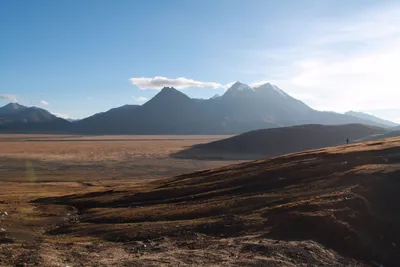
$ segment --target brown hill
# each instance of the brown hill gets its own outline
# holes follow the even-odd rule
[[[359,124],[335,125],[331,126],[327,125],[318,125],[305,125],[277,128],[256,130],[239,135],[205,144],[197,145],[174,154],[172,156],[177,157],[203,159],[207,158],[222,159],[258,159],[270,156],[275,156],[307,150],[345,144],[347,138],[352,142],[361,141],[361,139],[387,133],[387,129]]]
[[[146,184],[141,187],[127,187],[101,192],[38,200],[39,203],[71,205],[79,209],[79,218],[53,230],[51,234],[66,234],[81,237],[90,236],[118,242],[143,241],[142,246],[138,250],[149,255],[136,260],[137,267],[159,255],[165,255],[165,240],[175,240],[175,245],[191,250],[193,256],[186,260],[193,265],[254,266],[382,266],[398,266],[400,259],[400,196],[398,192],[400,185],[400,139],[390,139],[385,141],[364,143],[310,151],[187,174]],[[201,252],[202,258],[195,258]],[[175,257],[184,256],[178,253]]]

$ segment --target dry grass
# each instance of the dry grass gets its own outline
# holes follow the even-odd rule
[[[169,155],[195,143],[208,142],[225,136],[138,136],[134,137],[122,136],[83,137],[73,136],[56,136],[0,135],[0,145],[1,149],[0,160],[0,181],[27,182],[69,182],[74,181],[92,183],[117,180],[122,182],[134,179],[153,179],[166,177],[201,169],[212,168],[230,163],[226,161],[201,161],[178,159],[172,159]]]
[[[400,185],[398,178],[400,157],[400,139],[382,141],[310,151],[291,155],[229,166],[207,171],[203,171],[152,182],[141,188],[119,190],[94,194],[83,194],[67,197],[44,199],[39,203],[66,204],[79,208],[81,223],[68,225],[50,233],[55,234],[66,234],[74,236],[91,236],[111,241],[126,242],[141,240],[152,240],[162,237],[186,239],[188,235],[194,238],[193,242],[198,245],[198,233],[217,240],[228,239],[233,242],[252,234],[257,242],[266,242],[263,246],[250,249],[253,254],[271,255],[273,248],[273,240],[280,240],[292,246],[296,254],[304,250],[299,240],[312,240],[325,248],[332,249],[347,259],[337,261],[344,265],[349,265],[354,258],[361,264],[370,264],[377,261],[387,266],[393,266],[400,261],[399,245],[400,241],[400,216],[397,211],[400,207],[400,199],[396,190]],[[320,264],[329,259],[325,258],[315,262],[313,256],[307,253],[300,260],[281,248],[279,252],[285,259],[274,256],[270,260],[294,261],[295,265],[306,264]],[[327,262],[331,267],[334,262]]]
[[[86,136],[68,136],[40,135],[36,136],[22,135],[0,135],[0,139],[1,153],[2,157],[29,159],[49,160],[56,160],[68,162],[94,162],[110,160],[119,161],[131,161],[140,158],[149,158],[153,159],[160,158],[166,158],[172,153],[195,144],[208,142],[227,137],[225,136],[94,136],[90,137]]]
[[[51,211],[43,206],[31,203],[35,198],[52,197],[86,193],[112,189],[141,188],[143,182],[189,172],[201,169],[211,168],[227,164],[227,162],[215,162],[211,161],[199,162],[188,160],[179,160],[170,158],[169,154],[194,144],[218,139],[225,136],[95,136],[41,135],[0,135],[0,212],[7,212],[7,216],[0,216],[0,227],[6,230],[5,234],[19,244],[33,243],[37,249],[43,246],[43,240],[51,241],[53,238],[43,234],[56,225],[75,220],[76,212],[71,206],[50,206]],[[0,255],[0,266],[16,265],[21,259],[10,259]],[[12,248],[19,245],[1,245],[0,249]],[[72,238],[61,238],[67,241]],[[59,241],[61,237],[54,237]],[[0,233],[1,238],[4,233]]]
[[[12,141],[7,142],[7,153],[0,160],[13,170],[1,173],[0,211],[9,210],[10,214],[0,220],[0,227],[5,224],[17,243],[0,245],[0,265],[9,266],[28,263],[32,266],[283,266],[373,266],[374,262],[394,267],[399,262],[400,220],[398,212],[400,200],[397,193],[400,157],[400,139],[380,141],[304,152],[271,159],[220,167],[224,162],[200,161],[208,167],[219,167],[161,180],[153,180],[164,175],[201,169],[195,162],[168,158],[169,150],[178,150],[195,140],[159,140],[161,153],[150,152],[157,147],[153,142],[143,140],[139,142],[121,141],[41,142],[17,143],[27,149],[13,148]],[[143,150],[139,156],[121,157],[117,160],[92,158],[103,150],[114,156],[127,148]],[[71,150],[77,155],[67,160],[55,160],[54,155],[69,155]],[[21,162],[32,162],[34,172]],[[46,170],[50,165],[58,167],[53,171]],[[36,178],[28,183],[27,180],[33,173]],[[49,144],[40,151],[41,144]],[[21,151],[29,151],[25,156]]]

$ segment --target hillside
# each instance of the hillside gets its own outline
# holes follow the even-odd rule
[[[34,122],[23,122],[19,121],[4,123],[0,123],[0,133],[21,134],[62,134],[66,133],[70,131],[70,126],[71,122],[61,118],[56,117],[54,120],[41,122],[36,121]]]
[[[94,115],[84,119],[74,122],[70,127],[69,131],[73,132],[86,133],[88,134],[93,133],[101,134],[108,133],[125,133],[131,126],[130,120],[134,113],[132,112],[141,106],[137,105],[125,105],[120,107],[111,109],[106,112],[98,113]]]
[[[133,262],[134,266],[149,265],[159,266],[179,260],[195,265],[223,264],[229,266],[397,266],[400,261],[400,216],[398,212],[400,208],[399,181],[400,139],[392,139],[379,142],[371,142],[316,150],[207,170],[156,181],[140,186],[124,186],[117,189],[36,200],[43,205],[71,205],[78,211],[74,220],[50,231],[50,235],[59,236],[90,237],[133,244],[138,256]],[[190,256],[181,253],[190,250]]]
[[[387,131],[381,128],[357,124],[341,125],[332,126],[322,125],[306,125],[278,128],[257,130],[249,132],[229,138],[205,144],[197,145],[172,155],[175,157],[192,158],[202,159],[207,158],[236,159],[253,159],[262,158],[268,156],[273,156],[313,149],[344,144],[347,138],[352,142],[375,135],[385,134]]]

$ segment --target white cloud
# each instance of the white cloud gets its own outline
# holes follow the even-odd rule
[[[345,19],[338,19],[321,23],[314,30],[317,34],[316,38],[300,45],[296,55],[289,55],[292,63],[286,64],[285,76],[271,81],[293,96],[302,100],[315,109],[342,112],[350,110],[366,110],[383,111],[372,113],[385,118],[400,118],[400,113],[393,114],[399,112],[400,86],[400,80],[397,73],[400,68],[400,26],[400,4],[389,8],[364,12]],[[389,114],[386,110],[396,111]]]
[[[344,111],[350,109],[393,109],[399,107],[398,100],[400,97],[400,81],[398,78],[398,71],[400,68],[400,41],[392,45],[384,46],[380,49],[376,51],[353,55],[343,59],[327,58],[317,64],[303,64],[298,74],[291,78],[289,81],[292,85],[293,90],[313,94],[318,101],[319,106],[338,111]]]
[[[47,101],[43,100],[39,102],[41,103],[39,104],[45,105],[49,105],[49,103]]]
[[[0,99],[12,102],[17,102],[17,96],[9,94],[0,94]]]
[[[139,102],[140,103],[148,101],[149,99],[145,97],[136,97],[134,96],[132,97],[135,102]]]
[[[147,78],[143,77],[139,78],[131,78],[130,80],[132,84],[136,85],[139,89],[146,90],[159,90],[165,87],[173,87],[177,89],[183,89],[193,87],[198,87],[225,88],[229,85],[223,85],[219,83],[215,82],[207,82],[197,81],[192,79],[188,79],[183,77],[177,78],[176,79],[158,76],[152,78]]]
[[[54,115],[60,118],[67,119],[71,119],[71,118],[68,114],[62,113],[53,113]]]

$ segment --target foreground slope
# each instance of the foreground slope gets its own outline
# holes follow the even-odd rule
[[[305,125],[277,128],[256,130],[239,135],[205,144],[196,145],[172,155],[176,157],[204,159],[204,158],[234,159],[256,159],[268,156],[276,156],[300,151],[344,144],[348,138],[352,143],[364,138],[375,138],[375,136],[387,133],[385,129],[376,127],[358,124],[349,124],[345,125],[335,125],[331,126],[325,125]]]
[[[35,203],[72,205],[79,210],[79,218],[73,222],[61,225],[48,233],[53,235],[64,234],[82,237],[93,237],[122,242],[140,240],[147,242],[143,249],[149,256],[137,260],[136,264],[145,264],[148,259],[166,252],[159,247],[168,238],[181,241],[174,244],[192,251],[193,258],[186,259],[186,263],[201,265],[205,263],[211,264],[208,257],[216,249],[212,263],[224,265],[240,266],[301,266],[381,266],[398,266],[400,259],[400,198],[398,192],[400,185],[400,139],[390,139],[379,142],[371,142],[303,152],[270,159],[239,164],[183,175],[146,184],[141,187],[128,187],[86,194],[40,199]],[[195,257],[200,251],[202,255],[201,260]]]

